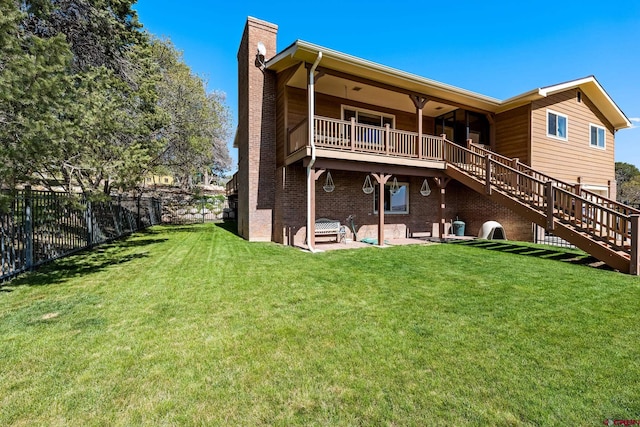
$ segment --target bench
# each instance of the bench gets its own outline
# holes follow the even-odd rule
[[[335,235],[336,239],[336,242],[339,242],[341,238],[344,238],[343,232],[344,234],[343,228],[341,231],[341,226],[340,221],[324,218],[320,218],[315,221],[315,236],[331,236]]]

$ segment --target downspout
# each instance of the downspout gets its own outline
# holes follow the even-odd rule
[[[311,148],[311,159],[307,167],[307,225],[306,229],[307,233],[307,242],[310,252],[315,252],[315,248],[311,245],[311,225],[314,220],[311,216],[311,179],[313,179],[311,171],[316,161],[316,150],[314,138],[315,130],[315,122],[314,118],[315,114],[315,96],[314,83],[315,71],[322,57],[322,52],[318,52],[318,55],[309,72],[308,103],[308,142]]]

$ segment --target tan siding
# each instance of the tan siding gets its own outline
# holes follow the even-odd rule
[[[496,115],[495,121],[496,137],[496,151],[501,154],[513,158],[519,158],[522,163],[530,164],[529,146],[530,134],[530,105],[526,105],[521,107]]]
[[[572,89],[532,103],[532,111],[531,166],[536,169],[562,180],[573,182],[577,182],[580,176],[582,183],[589,185],[597,185],[606,186],[610,180],[614,180],[614,136],[612,127],[595,107],[585,94],[582,94],[582,102],[577,102],[577,89]],[[559,140],[547,136],[547,113],[549,109],[568,116],[568,141]],[[598,149],[590,146],[590,123],[606,127],[606,150]]]

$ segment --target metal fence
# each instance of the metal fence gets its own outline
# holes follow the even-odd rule
[[[534,243],[543,244],[567,248],[576,248],[576,246],[569,242],[545,230],[545,228],[534,224]]]
[[[226,198],[214,196],[204,196],[197,198],[192,197],[179,200],[164,200],[162,205],[163,209],[162,218],[162,223],[173,224],[202,223],[216,221],[223,219],[224,210],[229,207]]]
[[[71,197],[65,193],[26,190],[13,193],[1,193],[2,201],[0,205],[0,282],[47,262],[97,244],[109,241],[161,222],[162,207],[159,199],[151,198],[114,197],[104,202],[92,202],[83,197]]]

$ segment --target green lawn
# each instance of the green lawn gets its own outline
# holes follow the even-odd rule
[[[531,246],[490,244],[494,250],[463,244],[374,248],[311,254],[273,244],[247,243],[218,224],[158,228],[57,262],[0,288],[0,425],[120,426],[143,425],[422,425],[602,425],[605,419],[640,420],[640,278],[556,260],[575,255]]]

